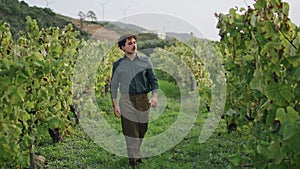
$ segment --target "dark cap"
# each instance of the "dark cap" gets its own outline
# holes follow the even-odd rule
[[[118,41],[118,47],[121,48],[121,46],[125,46],[126,40],[126,39],[130,38],[134,38],[136,41],[136,38],[137,40],[136,35],[132,34],[126,34],[122,36],[121,36]]]

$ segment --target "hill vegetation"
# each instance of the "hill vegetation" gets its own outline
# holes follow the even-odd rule
[[[46,28],[51,26],[56,27],[62,28],[67,25],[70,21],[64,17],[61,16],[55,13],[49,8],[42,8],[34,6],[35,7],[30,7],[27,3],[23,1],[13,0],[0,0],[0,22],[4,21],[10,24],[10,28],[14,39],[16,39],[21,36],[20,35],[20,31],[26,32],[26,16],[30,16],[33,19],[37,20],[37,24],[38,24],[40,28]],[[75,24],[74,27],[75,29],[80,31],[80,33],[79,37],[82,37],[87,38],[89,34],[77,28]]]

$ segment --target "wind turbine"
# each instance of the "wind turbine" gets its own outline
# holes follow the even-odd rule
[[[44,0],[46,1],[46,7],[48,7],[49,3],[54,3],[55,1]]]
[[[126,11],[131,7],[129,6],[126,8],[121,8],[121,9],[123,12],[124,22],[126,22]]]
[[[102,16],[104,22],[104,6],[110,2],[112,0],[107,0],[109,1],[103,2],[96,1],[102,5],[102,14],[103,18]]]

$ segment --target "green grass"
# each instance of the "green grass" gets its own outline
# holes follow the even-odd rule
[[[142,165],[139,166],[140,169],[183,169],[222,168],[232,168],[231,163],[227,160],[230,155],[238,152],[238,147],[244,142],[246,137],[242,137],[239,133],[235,132],[228,134],[223,120],[221,120],[216,131],[212,135],[209,140],[202,144],[198,142],[203,123],[208,113],[203,111],[201,111],[192,129],[182,141],[174,147],[167,151],[159,155],[153,157],[145,158]],[[56,144],[51,143],[51,138],[47,136],[43,142],[36,146],[36,154],[44,156],[48,160],[43,164],[44,168],[54,169],[59,168],[84,168],[119,169],[127,169],[128,168],[127,158],[117,156],[108,152],[93,142],[83,131],[78,125],[74,130],[74,134],[64,140],[64,142]],[[168,99],[167,107],[162,115],[157,119],[149,123],[149,128],[146,137],[150,137],[165,131],[176,119],[179,112],[180,102],[174,99]],[[111,111],[106,110],[105,118],[111,126],[120,132],[121,130],[120,120],[115,118]]]
[[[177,84],[171,83],[167,81],[163,80],[159,80],[159,88],[162,92],[163,90],[163,92],[167,98],[179,98],[180,96],[180,90]]]

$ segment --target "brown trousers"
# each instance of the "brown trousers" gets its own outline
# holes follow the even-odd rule
[[[139,94],[135,95],[122,95],[120,99],[119,105],[120,105],[121,116],[122,130],[125,137],[127,149],[127,153],[129,158],[129,163],[134,163],[141,158],[140,151],[140,149],[143,139],[148,128],[149,112],[150,106],[149,99],[147,94]]]

